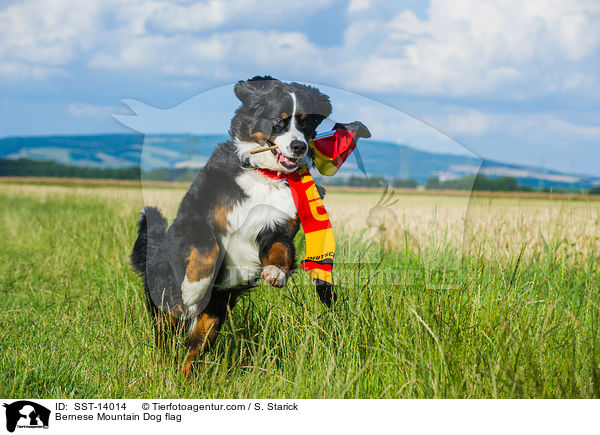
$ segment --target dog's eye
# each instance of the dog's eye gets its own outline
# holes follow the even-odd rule
[[[283,127],[285,125],[285,121],[284,120],[280,118],[277,118],[273,120],[273,125],[280,126],[278,127]]]

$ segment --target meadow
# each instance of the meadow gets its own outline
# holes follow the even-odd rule
[[[329,189],[325,202],[335,228],[338,248],[336,271],[339,300],[331,310],[321,305],[311,284],[301,272],[294,275],[283,289],[260,285],[233,309],[213,350],[198,361],[192,379],[182,378],[180,370],[185,348],[176,336],[162,350],[155,348],[140,279],[129,266],[129,253],[135,237],[135,222],[144,203],[159,205],[171,219],[185,188],[149,185],[144,189],[129,185],[37,185],[7,182],[0,184],[0,396],[8,398],[153,398],[588,398],[600,396],[600,291],[599,286],[600,200],[559,197],[436,195],[397,193],[392,201],[377,206],[382,192]]]

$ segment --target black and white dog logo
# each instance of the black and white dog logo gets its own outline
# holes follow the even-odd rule
[[[21,400],[23,401],[17,401],[10,404],[2,404],[6,409],[6,427],[9,432],[14,432],[16,428],[48,428],[50,414],[50,410],[41,405],[31,401]]]

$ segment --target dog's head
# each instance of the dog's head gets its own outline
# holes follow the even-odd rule
[[[295,171],[300,163],[310,163],[305,160],[310,159],[308,143],[315,135],[316,128],[331,112],[332,108],[328,97],[315,88],[295,83],[284,83],[269,76],[258,77],[238,82],[235,87],[235,94],[242,103],[232,119],[230,133],[242,161],[248,160],[251,166],[288,173]],[[277,146],[273,150],[255,154],[249,153],[261,146]]]

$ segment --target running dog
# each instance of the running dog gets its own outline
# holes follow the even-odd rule
[[[143,210],[138,225],[138,236],[130,258],[136,271],[143,277],[148,308],[152,316],[157,342],[170,329],[178,328],[186,333],[189,350],[182,370],[188,376],[196,358],[214,343],[229,308],[233,307],[240,294],[256,286],[261,277],[273,287],[283,287],[295,266],[294,237],[299,228],[299,220],[286,176],[302,166],[311,167],[313,154],[307,143],[315,137],[316,128],[331,112],[332,108],[328,97],[315,88],[297,83],[285,83],[267,76],[237,82],[234,91],[241,103],[231,122],[229,141],[219,144],[206,164],[196,176],[180,204],[176,218],[170,226],[157,208],[147,207]],[[322,302],[329,306],[336,296],[331,285],[317,285],[317,291]],[[250,151],[273,146],[271,150],[255,154]]]

